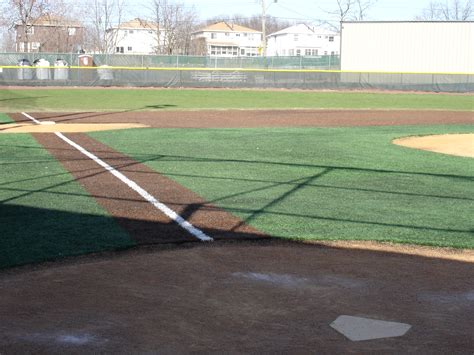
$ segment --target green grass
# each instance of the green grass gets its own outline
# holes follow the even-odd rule
[[[104,132],[92,133],[93,137],[165,174],[209,200],[233,213],[257,228],[278,237],[320,240],[372,240],[460,248],[474,248],[473,222],[474,180],[474,159],[450,156],[396,146],[391,143],[391,139],[404,136],[443,133],[464,133],[473,131],[472,126],[418,126],[343,128],[299,128],[162,130],[156,129]]]
[[[37,111],[70,111],[165,110],[213,109],[290,109],[294,108],[341,109],[422,109],[445,110],[460,110],[469,111],[474,110],[473,95],[425,94],[416,95],[412,94],[341,92],[293,91],[286,90],[278,91],[252,90],[200,90],[178,89],[44,89],[0,89],[0,112]]]
[[[62,166],[43,149],[30,135],[23,134],[9,135],[0,133],[0,268],[54,259],[69,255],[77,255],[99,251],[123,248],[135,244],[116,223],[87,193]]]
[[[5,114],[4,113],[0,113],[0,124],[5,123],[10,123],[14,121],[12,119]]]

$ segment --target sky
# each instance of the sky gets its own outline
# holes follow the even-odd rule
[[[277,0],[277,4],[270,0],[265,0],[268,15],[292,21],[313,21],[317,20],[330,21],[339,20],[327,12],[337,9],[336,0]],[[194,6],[202,20],[221,15],[227,15],[240,14],[248,16],[262,13],[261,2],[257,0],[181,0],[185,5],[190,7]],[[426,8],[430,0],[378,0],[368,13],[367,20],[412,20]]]

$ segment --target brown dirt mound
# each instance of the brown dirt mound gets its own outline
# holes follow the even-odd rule
[[[446,154],[467,157],[474,157],[474,134],[445,134],[443,135],[436,135],[412,137],[407,137],[394,140],[393,143],[399,145],[411,148],[426,150]]]

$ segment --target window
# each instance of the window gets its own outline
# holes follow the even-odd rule
[[[236,33],[235,35],[236,37],[240,37],[240,33]]]
[[[312,52],[312,56],[318,56],[318,49],[313,49]]]
[[[334,42],[334,37],[332,36],[329,37],[329,42]]]
[[[294,49],[289,49],[288,52],[289,57],[290,56],[294,56]]]
[[[34,34],[34,27],[32,26],[30,27],[26,27],[26,34],[32,34],[30,35]]]
[[[133,30],[129,30],[129,33],[132,34],[135,32]]]
[[[307,56],[311,56],[311,49],[306,49],[305,52],[306,57]]]
[[[245,49],[242,48],[240,51],[240,55],[245,55]]]
[[[128,51],[132,51],[132,47],[130,45],[127,49]]]
[[[68,28],[68,34],[69,36],[73,36],[76,35],[76,28]]]
[[[124,47],[116,47],[116,53],[124,53]]]
[[[297,42],[298,40],[298,34],[295,34],[294,37],[294,41]]]
[[[211,39],[215,39],[217,36],[217,34],[215,33],[211,33]]]
[[[324,55],[327,55],[329,53],[326,51],[324,51]]]
[[[296,50],[296,55],[299,56],[301,55],[301,50],[299,49]]]
[[[231,34],[227,32],[226,31],[225,36],[229,36]]]

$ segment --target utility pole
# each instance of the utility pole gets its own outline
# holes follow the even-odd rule
[[[262,8],[262,17],[261,21],[262,23],[262,37],[263,35],[262,44],[262,56],[266,57],[267,51],[266,31],[266,12],[267,6],[266,8],[265,0],[260,0]],[[277,3],[278,0],[273,0],[273,3]]]

